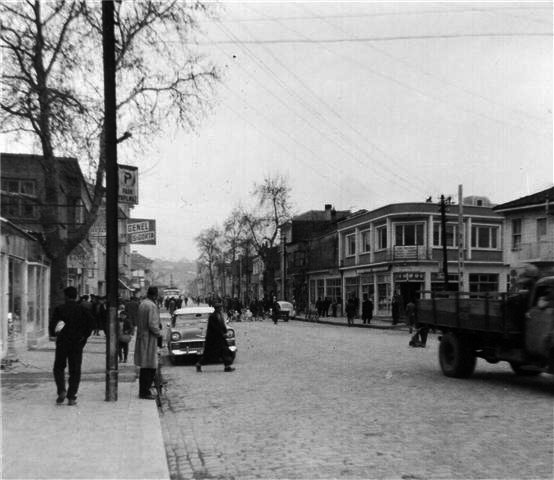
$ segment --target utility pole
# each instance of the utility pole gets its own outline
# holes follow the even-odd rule
[[[114,14],[114,1],[102,1],[102,28],[104,79],[104,110],[105,114],[104,129],[104,135],[106,162],[106,237],[107,243],[106,266],[106,274],[108,318],[106,345],[106,401],[117,401],[118,397],[117,321],[118,273],[118,179],[117,146],[116,102],[115,59]]]
[[[458,291],[463,293],[464,289],[464,234],[463,211],[463,186],[459,184],[458,191],[458,228],[457,235],[458,257]]]
[[[448,280],[448,260],[447,255],[446,232],[446,201],[444,195],[441,195],[440,200],[441,227],[441,237],[443,260],[443,266],[444,284],[444,288],[447,292],[449,287]]]

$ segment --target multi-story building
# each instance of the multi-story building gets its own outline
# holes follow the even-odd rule
[[[336,211],[331,204],[326,204],[323,210],[311,210],[296,216],[281,226],[280,262],[279,275],[276,279],[279,299],[294,300],[298,311],[304,311],[312,302],[314,289],[309,294],[309,287],[310,281],[317,282],[325,281],[324,271],[331,269],[334,273],[329,274],[338,276],[338,260],[335,255],[336,249],[336,227],[338,222],[350,215],[351,211]],[[331,236],[326,235],[331,231]],[[322,248],[323,243],[327,248]],[[315,250],[318,254],[314,255]]]
[[[517,274],[517,268],[523,264],[528,263],[534,264],[544,272],[552,271],[554,275],[554,186],[542,191],[514,200],[495,206],[493,210],[504,216],[504,231],[503,246],[505,254],[504,260],[510,268],[510,277],[512,281]]]
[[[392,204],[368,212],[364,211],[353,215],[338,223],[338,246],[343,302],[350,297],[363,298],[364,292],[373,300],[376,315],[389,315],[393,294],[399,295],[404,304],[417,297],[422,290],[438,290],[444,288],[442,233],[442,221],[437,204],[425,202]],[[507,271],[503,261],[502,242],[502,217],[491,208],[490,203],[481,197],[477,200],[470,198],[472,205],[463,205],[462,229],[463,239],[463,251],[460,257],[457,241],[458,223],[458,205],[450,205],[445,216],[445,231],[449,288],[457,291],[459,281],[463,282],[465,292],[506,291]]]

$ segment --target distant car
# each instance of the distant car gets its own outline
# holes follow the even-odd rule
[[[168,324],[166,343],[170,360],[174,361],[178,358],[193,358],[202,355],[204,348],[206,330],[209,315],[214,311],[213,307],[199,306],[192,306],[175,310],[172,316],[170,325]],[[227,335],[227,342],[232,353],[236,355],[235,333],[232,328],[228,328]]]
[[[280,308],[280,313],[279,318],[285,320],[283,321],[288,321],[289,318],[294,319],[296,316],[296,312],[293,305],[290,302],[286,301],[278,301],[277,303],[279,304]]]

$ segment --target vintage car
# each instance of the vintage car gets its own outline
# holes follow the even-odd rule
[[[201,306],[192,306],[175,310],[171,318],[171,322],[167,326],[166,343],[170,360],[174,361],[178,358],[194,358],[203,354],[204,345],[207,325],[209,315],[214,311],[213,307]],[[227,342],[231,351],[234,355],[236,354],[235,333],[233,329],[228,328],[227,335]]]
[[[296,316],[296,312],[294,308],[293,304],[287,301],[278,301],[277,303],[279,304],[280,310],[279,318],[287,322],[289,318],[293,320]]]

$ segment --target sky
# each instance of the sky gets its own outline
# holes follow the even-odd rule
[[[445,194],[457,198],[458,185],[463,185],[464,195],[485,195],[494,203],[501,203],[547,188],[553,184],[553,46],[552,3],[501,3],[495,2],[428,3],[414,2],[357,2],[225,3],[217,21],[206,21],[198,38],[198,50],[211,57],[223,72],[209,113],[193,132],[173,131],[153,143],[149,155],[126,161],[139,167],[139,204],[132,210],[132,217],[157,220],[157,246],[133,245],[133,249],[151,258],[192,259],[199,257],[194,238],[206,227],[220,226],[235,206],[252,204],[253,183],[261,183],[266,175],[284,175],[288,180],[295,213],[332,206],[339,210],[373,209],[390,203],[422,201]]]

